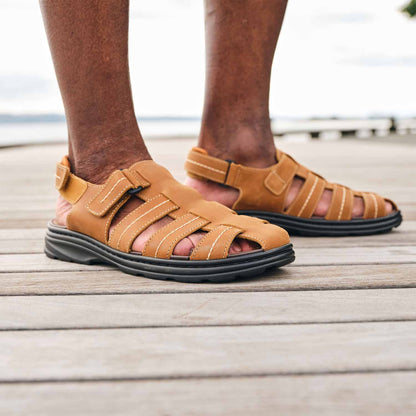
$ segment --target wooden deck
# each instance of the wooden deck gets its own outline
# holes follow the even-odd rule
[[[400,204],[405,220],[399,230],[385,235],[357,238],[293,238],[297,259],[294,264],[256,279],[248,279],[229,284],[185,284],[152,280],[130,276],[104,266],[86,266],[50,260],[43,255],[43,236],[47,220],[53,216],[55,193],[53,186],[54,163],[66,151],[63,145],[0,149],[0,415],[202,415],[416,415],[416,146],[408,144],[374,143],[347,140],[337,142],[283,143],[282,148],[293,153],[297,159],[335,181],[366,190],[373,190],[389,196]],[[182,164],[187,151],[194,144],[192,139],[155,140],[149,145],[156,160],[168,166],[179,179],[184,179]]]

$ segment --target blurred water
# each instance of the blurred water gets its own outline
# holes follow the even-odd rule
[[[392,121],[386,117],[382,119],[345,119],[289,120],[281,119],[272,121],[272,131],[277,135],[284,134],[291,141],[304,141],[310,138],[309,132],[321,132],[320,139],[325,140],[335,140],[341,137],[340,131],[357,131],[357,137],[369,137],[374,131],[379,135],[387,135]],[[29,122],[0,122],[0,147],[30,144],[61,142],[66,142],[67,138],[66,122],[62,121],[52,122]],[[158,118],[156,119],[143,119],[139,120],[140,129],[145,139],[161,137],[194,137],[198,136],[201,120],[185,118]],[[397,121],[398,133],[416,133],[416,119],[402,119]]]
[[[60,142],[65,142],[67,138],[67,131],[65,122],[39,122],[37,123],[0,123],[0,147],[26,144]],[[145,120],[140,122],[140,128],[144,137],[149,138],[164,136],[190,136],[194,137],[198,135],[200,123],[198,120],[161,120],[155,121]]]

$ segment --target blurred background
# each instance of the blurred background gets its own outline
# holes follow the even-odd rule
[[[365,137],[384,136],[390,133],[412,136],[416,131],[416,107],[415,88],[416,52],[414,46],[416,35],[416,20],[401,10],[410,0],[351,0],[347,1],[321,0],[291,0],[289,4],[274,63],[270,104],[275,134],[334,138],[350,135]],[[198,123],[202,108],[204,85],[204,51],[203,0],[131,0],[130,43],[131,77],[136,110],[145,137],[164,136],[194,136],[198,134]],[[40,142],[57,142],[66,140],[64,113],[37,1],[29,0],[1,0],[0,5],[0,37],[2,41],[2,56],[0,68],[0,146]]]

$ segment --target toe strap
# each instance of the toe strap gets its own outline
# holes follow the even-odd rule
[[[364,202],[364,210],[363,219],[369,219],[382,217],[386,215],[385,206],[385,202],[384,198],[377,194],[367,192],[363,192],[362,195]]]
[[[192,252],[190,259],[193,260],[205,260],[226,258],[233,240],[242,232],[242,230],[229,225],[220,225],[205,235],[199,242]]]
[[[169,259],[171,256],[175,247],[179,241],[197,231],[205,225],[209,223],[209,221],[201,217],[195,216],[194,214],[188,213],[171,222],[154,233],[147,242],[143,250],[143,255],[158,258]]]
[[[326,220],[339,221],[346,221],[352,219],[352,214],[354,199],[354,194],[352,190],[347,187],[337,184],[333,184],[332,197],[330,205],[326,216],[325,217]]]

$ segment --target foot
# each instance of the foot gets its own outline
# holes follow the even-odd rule
[[[206,181],[193,178],[187,177],[185,184],[200,192],[207,201],[216,201],[230,208],[231,208],[240,195],[237,189],[222,185],[212,181]],[[323,193],[314,213],[313,217],[325,217],[329,208],[332,196],[332,191],[326,189]],[[292,183],[285,202],[286,209],[295,199],[301,189],[304,182],[302,178],[295,177]],[[364,200],[360,197],[354,197],[354,201],[352,213],[352,218],[359,218],[363,216],[364,212]],[[272,164],[266,164],[261,161],[252,161],[252,163],[244,163],[245,165],[260,168],[266,168]],[[386,216],[394,210],[393,206],[389,201],[385,201]]]
[[[139,235],[133,243],[132,250],[136,252],[142,252],[145,245],[148,240],[154,233],[154,232],[163,227],[174,220],[167,216],[150,226]],[[183,256],[189,256],[194,248],[205,234],[204,232],[197,232],[181,240],[176,246],[173,252],[174,255]],[[55,222],[57,225],[66,226],[67,222],[67,217],[72,207],[72,205],[59,196],[56,205],[56,213]],[[109,236],[116,225],[127,215],[144,202],[137,198],[133,198],[129,200],[115,217],[109,231]],[[256,244],[244,239],[238,239],[237,237],[230,247],[229,254],[233,254],[250,251],[257,248]]]

